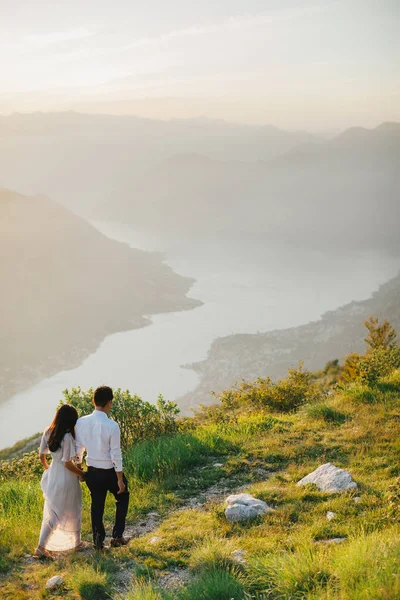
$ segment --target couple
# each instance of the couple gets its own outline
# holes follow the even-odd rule
[[[78,549],[83,546],[80,539],[81,527],[82,495],[79,481],[84,481],[88,487],[91,495],[91,516],[94,546],[99,550],[103,550],[105,535],[103,517],[106,495],[109,490],[116,498],[116,513],[111,546],[115,547],[126,545],[127,541],[123,536],[129,501],[129,495],[126,478],[123,474],[119,425],[107,417],[111,408],[113,397],[112,388],[102,385],[95,390],[93,400],[95,410],[91,414],[78,419],[78,413],[73,406],[65,404],[58,409],[53,421],[43,434],[39,451],[41,461],[45,470],[41,481],[41,485],[45,500],[43,517],[38,546],[33,554],[37,557],[49,557],[49,551],[62,551]],[[85,449],[87,454],[86,459],[87,471],[82,470],[82,459]],[[46,457],[50,452],[52,459],[49,467]]]

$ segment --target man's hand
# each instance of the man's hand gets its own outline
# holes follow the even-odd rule
[[[123,480],[123,473],[121,472],[117,472],[118,484],[118,492],[116,493],[120,494],[124,492],[125,492],[126,486]]]

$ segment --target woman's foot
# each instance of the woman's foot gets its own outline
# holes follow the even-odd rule
[[[46,549],[39,547],[37,547],[34,552],[33,557],[36,558],[44,558],[50,560],[52,560],[52,556],[51,555]]]

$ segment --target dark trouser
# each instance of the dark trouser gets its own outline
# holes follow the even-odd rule
[[[106,496],[108,491],[114,495],[116,502],[116,509],[115,522],[112,534],[113,538],[122,537],[125,527],[125,521],[128,509],[129,501],[129,493],[125,476],[122,477],[126,487],[124,493],[118,494],[118,481],[116,473],[114,469],[100,469],[88,467],[86,478],[86,482],[91,494],[91,515],[93,536],[93,540],[96,546],[102,546],[105,538],[105,531],[103,523],[103,518]]]

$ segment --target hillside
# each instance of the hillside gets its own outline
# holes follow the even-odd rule
[[[121,220],[126,219],[153,230],[174,232],[183,231],[187,238],[217,238],[231,235],[250,236],[270,241],[277,240],[314,248],[326,248],[344,251],[351,249],[379,249],[400,253],[398,196],[400,191],[399,165],[400,161],[400,124],[384,124],[372,130],[350,129],[331,141],[302,145],[273,160],[253,163],[212,160],[199,154],[173,157],[153,169],[138,183],[128,188],[123,201],[109,204],[109,217]]]
[[[176,274],[162,262],[159,255],[139,251],[105,237],[90,225],[60,205],[45,197],[26,197],[2,188],[0,192],[0,275],[3,292],[0,299],[0,401],[43,378],[61,370],[78,366],[82,360],[95,350],[107,334],[143,326],[149,322],[142,315],[189,309],[200,303],[185,296],[193,281]]]
[[[298,327],[257,334],[240,334],[218,339],[214,342],[205,361],[187,366],[197,372],[201,376],[201,381],[195,390],[180,400],[180,406],[215,402],[209,391],[218,391],[242,379],[251,379],[268,374],[274,378],[283,376],[288,368],[297,365],[298,361],[304,361],[305,367],[314,370],[323,368],[326,362],[334,358],[341,359],[350,352],[363,351],[365,332],[363,321],[372,314],[382,319],[388,319],[399,332],[400,330],[400,275],[382,286],[369,300],[354,302],[324,314],[320,320]]]
[[[76,553],[52,553],[52,561],[33,560],[31,554],[37,542],[42,515],[43,500],[39,484],[42,469],[36,451],[15,462],[0,464],[0,591],[2,600],[38,600],[42,598],[63,598],[73,600],[394,600],[400,597],[400,489],[399,466],[400,370],[393,370],[370,385],[355,380],[339,389],[331,386],[319,389],[320,380],[300,372],[275,387],[276,393],[290,402],[283,410],[268,404],[268,396],[253,383],[233,395],[226,393],[223,407],[211,409],[177,425],[163,409],[160,421],[155,413],[146,420],[137,427],[136,411],[129,413],[129,405],[138,401],[119,391],[116,402],[125,404],[132,421],[132,438],[124,447],[124,468],[131,489],[126,535],[131,540],[126,547],[114,549],[107,544],[103,553],[95,552],[91,545],[89,493],[83,485],[83,549]],[[348,472],[338,471],[342,482],[351,480],[348,490],[334,491],[325,485],[296,485],[304,477],[327,463]],[[229,495],[241,493],[252,494],[262,512],[246,520],[233,521],[226,508]],[[91,392],[76,395],[76,389],[65,398],[85,413],[90,410]],[[105,521],[108,533],[112,526],[115,502],[107,499]],[[46,591],[46,582],[55,575],[62,578],[58,588]]]
[[[112,205],[134,200],[129,194],[145,173],[151,173],[157,164],[177,154],[199,153],[216,160],[240,160],[249,161],[268,160],[284,153],[299,144],[310,142],[316,137],[305,132],[287,132],[271,126],[249,126],[205,119],[188,119],[164,121],[139,118],[132,116],[88,115],[71,112],[55,113],[14,114],[7,117],[0,115],[0,185],[30,194],[44,193],[78,213],[94,219],[105,217],[110,212],[102,207],[108,203]]]

